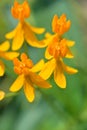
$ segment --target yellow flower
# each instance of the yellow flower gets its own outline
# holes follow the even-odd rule
[[[38,40],[35,34],[41,34],[46,30],[43,28],[37,28],[32,26],[28,23],[24,21],[24,19],[29,17],[30,15],[30,8],[27,1],[23,1],[25,2],[23,4],[19,4],[16,0],[14,3],[14,5],[11,10],[13,17],[19,20],[19,22],[16,28],[12,31],[6,34],[6,38],[9,39],[13,39],[12,44],[12,50],[17,50],[21,48],[23,44],[24,40],[26,40],[28,44],[34,47],[36,47],[41,48],[46,46],[46,43],[45,45],[44,40]]]
[[[35,97],[34,90],[35,90],[34,85],[35,85],[41,88],[49,88],[52,86],[48,83],[42,78],[38,75],[39,74],[34,73],[40,71],[44,63],[44,61],[42,60],[35,65],[33,66],[32,60],[28,59],[27,55],[24,53],[22,53],[20,59],[21,57],[21,61],[16,58],[15,58],[13,62],[14,64],[14,69],[15,73],[17,73],[19,75],[13,84],[11,85],[10,90],[10,91],[15,92],[19,90],[20,90],[23,86],[25,95],[29,102],[32,102],[33,101]]]
[[[66,87],[66,79],[64,73],[65,72],[70,73],[68,74],[73,74],[78,72],[77,70],[68,66],[64,64],[62,59],[66,57],[67,58],[73,58],[73,56],[70,50],[69,51],[69,46],[73,46],[74,44],[74,42],[73,41],[69,41],[65,39],[59,40],[57,36],[58,35],[55,35],[52,40],[50,44],[48,46],[46,50],[45,57],[50,60],[46,62],[43,67],[40,73],[39,74],[41,77],[45,79],[45,80],[49,78],[54,71],[54,79],[56,83],[59,87],[64,88]]]
[[[16,57],[20,54],[16,52],[12,52],[10,51],[8,52],[9,47],[10,49],[10,45],[9,41],[6,41],[0,44],[0,57],[5,59],[8,60],[14,60],[12,59]],[[5,67],[4,63],[0,60],[0,76],[3,76],[5,71]]]
[[[45,55],[46,59],[49,59],[53,57],[56,58],[60,58],[58,57],[65,58],[63,57],[69,58],[73,58],[74,57],[72,53],[69,48],[70,46],[71,48],[74,44],[74,41],[71,41],[64,38],[62,39],[59,38],[57,34],[51,36],[47,39],[48,41],[47,40],[48,44],[48,45],[46,49]]]
[[[63,13],[59,19],[57,15],[56,14],[53,18],[52,25],[52,31],[55,33],[59,33],[57,34],[61,35],[68,31],[70,27],[71,23],[70,20],[66,21],[66,15],[64,14]]]
[[[4,93],[1,89],[0,91],[0,101],[4,99],[3,98],[5,97],[5,91]]]

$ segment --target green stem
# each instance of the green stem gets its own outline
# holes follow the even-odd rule
[[[17,93],[8,93],[4,96],[7,98],[11,97],[16,96],[19,94]]]
[[[28,55],[28,49],[29,45],[28,47],[27,43],[24,43],[24,44],[23,48],[25,53]]]

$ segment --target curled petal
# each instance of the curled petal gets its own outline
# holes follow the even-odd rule
[[[67,53],[65,57],[68,58],[73,58],[74,57],[72,53],[68,47],[67,49]]]
[[[37,72],[41,70],[44,64],[44,60],[43,59],[41,60],[36,64],[31,68],[33,69],[30,69],[30,71],[35,72]]]
[[[66,42],[67,46],[71,47],[74,46],[75,42],[70,40],[67,40]]]
[[[53,59],[51,60],[46,63],[45,64],[42,69],[40,73],[39,74],[42,78],[46,80],[47,79],[50,77],[53,72],[55,68],[56,62],[55,64],[55,59]]]
[[[6,52],[4,53],[3,53],[2,57],[8,60],[12,60],[20,55],[19,54],[18,52]]]
[[[48,31],[45,35],[44,43],[45,42],[48,46],[51,42],[52,44],[52,42],[54,38],[54,37],[58,37],[58,34],[50,34]]]
[[[18,24],[16,28],[10,32],[5,35],[6,38],[8,39],[12,39],[15,35],[17,31],[18,27],[19,29],[20,24]]]
[[[35,73],[31,72],[29,72],[29,76],[26,77],[29,78],[34,85],[36,85],[41,88],[50,88],[52,86],[50,84],[41,77]]]
[[[65,71],[69,74],[74,74],[78,72],[78,70],[66,65],[63,63],[63,67]]]
[[[5,71],[5,67],[2,61],[0,59],[0,76],[3,76]]]
[[[4,92],[0,90],[0,102],[5,96],[5,92]]]
[[[23,44],[24,38],[24,32],[22,28],[22,25],[20,23],[20,27],[19,25],[16,31],[15,35],[12,42],[12,50],[17,50],[21,48]]]
[[[45,32],[45,28],[38,28],[31,26],[30,25],[31,30],[35,33],[37,34],[41,34]]]
[[[63,72],[63,69],[61,61],[58,61],[58,62],[54,71],[54,79],[57,85],[61,88],[66,88],[66,80],[65,76]]]
[[[45,53],[45,58],[47,59],[51,59],[53,56],[49,54],[48,48],[47,46]]]
[[[43,41],[45,40],[40,41],[38,40],[34,33],[31,29],[29,25],[25,22],[24,22],[23,26],[25,39],[28,43],[30,45],[34,47],[42,48],[46,46],[48,45]]]
[[[29,81],[31,80],[26,81],[28,80],[25,80],[24,85],[24,89],[25,95],[29,102],[33,102],[34,98],[35,98],[34,89],[34,88],[31,82]]]
[[[0,44],[0,51],[6,51],[10,48],[10,44],[9,41],[6,41]]]
[[[12,85],[11,84],[10,91],[12,92],[16,92],[20,90],[24,84],[24,75],[19,75]]]
[[[47,39],[53,36],[51,33],[47,32],[45,35],[45,39],[46,37]]]

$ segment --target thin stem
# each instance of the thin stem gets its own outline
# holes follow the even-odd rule
[[[19,94],[17,93],[8,93],[4,96],[7,98],[11,97],[16,96]]]

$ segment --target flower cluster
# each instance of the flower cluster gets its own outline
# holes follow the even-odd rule
[[[0,57],[13,62],[14,66],[14,71],[18,76],[17,78],[10,87],[10,91],[12,92],[16,92],[20,90],[23,87],[25,95],[28,101],[31,102],[34,100],[35,96],[35,92],[34,92],[37,87],[44,88],[50,88],[53,86],[47,81],[54,72],[54,81],[59,87],[64,88],[66,87],[66,79],[64,73],[65,72],[70,73],[68,74],[73,74],[78,72],[78,70],[66,65],[63,60],[65,58],[72,58],[74,57],[70,49],[74,44],[74,41],[69,40],[63,37],[63,34],[67,32],[69,29],[71,24],[70,20],[67,20],[65,14],[62,14],[60,18],[56,15],[54,15],[52,22],[52,29],[53,33],[48,33],[50,32],[45,33],[45,38],[39,41],[36,35],[37,34],[39,35],[45,32],[45,28],[40,28],[34,27],[24,20],[27,18],[29,18],[31,10],[29,5],[27,1],[25,1],[21,4],[16,1],[15,1],[13,6],[11,9],[12,16],[16,19],[18,19],[19,22],[15,29],[5,35],[6,39],[6,41],[0,44]],[[38,48],[46,48],[45,54],[46,62],[42,59],[37,63],[34,66],[32,59],[29,58],[29,57],[24,50],[24,52],[20,54],[20,53],[19,49],[23,48],[23,44],[27,44],[26,43],[30,46]],[[5,72],[5,67],[4,63],[0,60],[0,76],[3,76]],[[1,89],[0,94],[0,101],[4,98],[6,94]],[[9,51],[10,46],[11,47],[11,51]],[[11,46],[10,45],[10,41],[11,43],[12,41]]]
[[[67,22],[66,17],[66,16],[64,13],[59,19],[57,15],[55,15],[52,21],[52,30],[54,33],[55,34],[51,34],[47,33],[46,36],[46,40],[44,41],[48,43],[47,46],[45,54],[45,58],[48,60],[44,65],[44,66],[41,71],[40,74],[40,76],[44,78],[44,79],[48,79],[54,71],[54,80],[57,85],[62,88],[65,88],[66,86],[66,79],[64,73],[65,72],[70,73],[68,74],[73,74],[78,72],[77,69],[72,68],[68,66],[65,63],[64,65],[63,59],[66,58],[72,58],[74,57],[71,51],[70,50],[70,46],[71,48],[74,44],[74,41],[71,41],[63,37],[62,39],[62,35],[69,30],[71,22],[70,21],[69,19]]]

